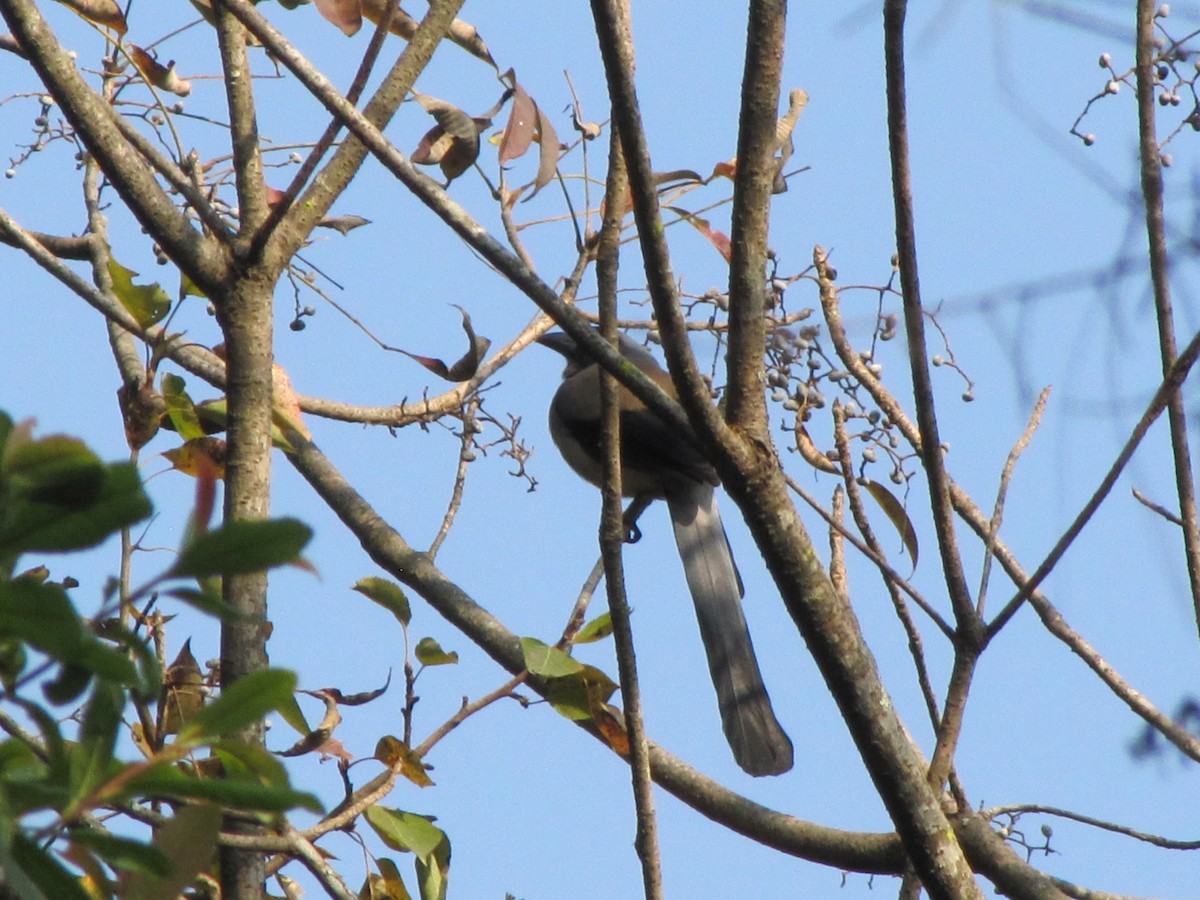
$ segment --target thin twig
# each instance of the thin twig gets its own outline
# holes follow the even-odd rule
[[[1131,491],[1134,498],[1145,506],[1175,525],[1183,527],[1183,521],[1179,516],[1168,509],[1164,506],[1153,501],[1137,488],[1132,488]]]
[[[896,581],[880,568],[880,573],[897,615],[908,639],[908,645],[932,727],[936,733],[942,720],[937,697],[933,690],[923,650],[923,643],[919,630],[914,622]],[[886,558],[867,517],[858,484],[853,475],[853,467],[849,445],[845,430],[845,413],[840,403],[834,403],[833,412],[835,444],[843,477],[843,484],[838,486],[848,494],[851,513],[867,546],[875,557]]]
[[[995,544],[1002,523],[1005,502],[1016,463],[1039,426],[1051,389],[1048,385],[1040,393],[1025,429],[1010,451],[1002,470],[995,504],[985,539],[984,556],[977,601],[977,612],[982,617],[984,612]]]
[[[1200,850],[1200,840],[1181,840],[1168,838],[1061,808],[1039,804],[1013,804],[981,810],[980,815],[992,819],[1002,815],[1017,816],[1027,814],[1039,814],[1055,816],[1095,827],[1105,831],[1123,835],[1166,849],[1181,850]]]

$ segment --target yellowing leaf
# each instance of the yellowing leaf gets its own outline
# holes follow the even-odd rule
[[[391,736],[384,736],[377,743],[374,758],[391,768],[396,769],[410,781],[420,787],[434,786],[434,782],[428,775],[424,764],[403,741]]]
[[[359,579],[352,588],[372,600],[392,613],[403,627],[407,627],[411,619],[411,606],[407,597],[401,587],[388,579],[377,576],[370,576]]]
[[[109,255],[106,263],[114,294],[125,309],[133,316],[140,326],[147,328],[162,320],[170,309],[171,302],[165,291],[156,283],[148,285],[135,285],[132,280],[137,273],[124,267]]]
[[[833,474],[840,474],[840,468],[825,456],[815,445],[802,425],[797,424],[795,429],[796,441],[796,446],[803,459],[810,465],[819,470]]]
[[[595,642],[604,639],[613,633],[613,627],[610,613],[606,612],[589,621],[575,636],[572,643],[579,644]]]
[[[184,378],[166,372],[161,379],[162,397],[166,404],[171,427],[186,441],[204,437],[206,432],[201,423],[196,407],[186,390]]]
[[[211,437],[194,438],[175,449],[164,451],[163,456],[171,462],[174,469],[190,476],[220,478],[224,477],[224,465],[227,449],[226,441]]]
[[[898,532],[907,551],[912,559],[914,568],[917,564],[919,553],[918,541],[914,526],[903,505],[885,486],[873,481],[867,481],[864,486],[882,509]]]
[[[275,425],[286,435],[290,429],[311,440],[311,433],[304,422],[298,398],[290,383],[290,379],[285,369],[276,362],[272,367],[273,391],[273,410],[272,417]]]
[[[430,637],[423,637],[417,644],[414,650],[415,657],[423,666],[434,666],[454,664],[458,663],[458,653],[444,651],[436,640]]]

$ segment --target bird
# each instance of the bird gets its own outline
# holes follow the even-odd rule
[[[776,717],[761,674],[742,607],[743,588],[719,513],[715,491],[720,482],[715,470],[694,443],[642,403],[625,386],[619,386],[621,480],[624,495],[666,500],[718,702],[723,730],[737,764],[751,776],[780,775],[793,766],[793,745]],[[563,379],[549,406],[549,428],[553,441],[571,469],[597,487],[603,483],[600,368],[568,334],[551,331],[538,338],[539,343],[560,353],[566,360]],[[678,397],[670,378],[648,351],[623,334],[618,345],[621,354],[674,399]]]

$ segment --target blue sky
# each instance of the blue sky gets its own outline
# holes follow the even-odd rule
[[[1113,259],[1145,256],[1136,207],[1135,121],[1131,86],[1093,107],[1082,129],[1098,136],[1090,149],[1066,133],[1088,100],[1104,88],[1103,51],[1121,73],[1132,63],[1132,4],[1064,4],[1063,11],[1098,17],[1112,29],[1051,21],[1014,2],[913,8],[909,21],[908,86],[922,290],[975,386],[976,402],[961,403],[962,384],[948,368],[934,371],[951,475],[989,509],[1004,460],[1043,385],[1055,386],[1042,427],[1017,468],[1002,534],[1032,571],[1091,494],[1158,381],[1153,319],[1145,273],[1111,274]],[[592,898],[639,894],[627,773],[619,761],[543,705],[526,710],[508,702],[471,719],[432,754],[434,789],[396,788],[387,804],[436,815],[454,843],[451,897]],[[887,830],[890,825],[833,705],[730,502],[725,518],[747,588],[747,613],[778,714],[798,747],[793,773],[755,782],[736,769],[724,743],[665,514],[652,508],[625,559],[651,734],[688,761],[750,797],[806,819],[848,829]],[[1140,723],[1025,609],[986,652],[972,693],[958,768],[975,804],[1045,803],[1179,839],[1196,838],[1197,771],[1172,757],[1136,764],[1127,752]],[[884,113],[881,23],[874,3],[850,9],[816,4],[791,9],[784,85],[809,92],[791,165],[808,167],[774,203],[771,241],[785,273],[806,269],[816,243],[829,249],[843,285],[886,283],[893,241]],[[486,400],[493,415],[517,414],[539,486],[532,494],[495,452],[473,465],[461,515],[437,562],[516,633],[553,640],[595,558],[596,494],[558,460],[543,421],[562,363],[535,347],[503,370]],[[1104,508],[1045,585],[1057,607],[1138,688],[1168,712],[1197,684],[1197,642],[1177,533],[1130,497],[1131,487],[1172,504],[1165,422],[1158,424]],[[328,290],[387,343],[450,360],[462,350],[456,302],[469,310],[477,330],[500,344],[523,326],[535,311],[372,162],[333,212],[363,215],[374,223],[345,237],[324,233],[303,255],[341,285]],[[117,380],[100,318],[12,251],[2,250],[6,347],[0,362],[0,406],[17,418],[36,416],[44,432],[74,432],[112,459],[127,454],[115,398]],[[298,670],[303,686],[366,690],[401,670],[402,637],[394,621],[348,588],[375,568],[280,456],[274,511],[302,517],[317,529],[308,555],[321,577],[285,572],[272,578],[273,663]],[[656,170],[709,169],[734,154],[744,12],[737,4],[635,4],[638,76]],[[756,846],[659,795],[667,896],[874,897],[896,885],[820,868]],[[458,441],[440,426],[396,432],[310,419],[317,443],[414,546],[433,538],[450,494]],[[467,4],[501,69],[509,67],[568,136],[569,73],[589,119],[604,119],[606,91],[584,4]],[[383,405],[442,389],[409,359],[381,351],[322,301],[303,332],[290,331],[291,288],[280,287],[276,356],[302,394]],[[1047,871],[1101,890],[1178,898],[1195,896],[1195,860],[1052,819],[1055,855],[1034,860]],[[31,228],[77,233],[85,224],[69,150],[52,146],[0,184],[0,206]],[[884,591],[860,562],[850,569],[853,602],[897,707],[925,753],[932,748],[904,639]],[[418,732],[434,729],[461,701],[496,688],[504,674],[419,601],[412,630],[461,653],[462,663],[421,676]],[[368,36],[344,38],[306,6],[292,13],[264,8],[337,84],[345,85]],[[476,113],[490,107],[501,91],[488,68],[448,45],[440,50],[420,89]],[[261,134],[280,145],[312,138],[323,124],[317,106],[284,80],[260,82]],[[212,70],[211,32],[193,28],[159,48],[194,84],[186,108],[219,115],[220,83],[196,77]],[[339,737],[357,756],[369,756],[378,735],[400,731],[397,686],[380,702],[347,712]],[[672,229],[676,271],[695,294],[723,283],[723,261],[691,228]],[[191,484],[172,472],[150,482],[159,512],[144,543],[164,549],[179,544]],[[1195,157],[1190,130],[1172,144],[1168,212],[1183,235],[1191,224]],[[571,226],[559,220],[523,232],[546,281],[567,273],[573,258]],[[148,241],[114,208],[113,251],[125,265],[174,287],[172,270],[155,266]],[[946,601],[917,478],[912,497],[925,552],[913,582],[943,609]],[[77,596],[96,598],[117,557],[112,547],[61,564],[83,582]],[[1181,257],[1173,273],[1179,331],[1185,341],[1198,325],[1193,263]],[[149,41],[192,16],[182,2],[160,13],[134,7],[130,40]],[[26,139],[37,101],[20,97],[0,107],[5,152]],[[490,228],[500,223],[481,179],[468,172],[450,192]],[[332,765],[303,759],[294,768],[299,784],[336,803],[340,785]],[[217,655],[214,624],[183,614],[170,637],[175,645],[191,634],[198,659]],[[97,57],[98,39],[57,5],[45,12],[86,61]],[[877,296],[866,290],[843,293],[843,310],[858,339],[868,338]],[[400,149],[411,152],[430,120],[408,103],[387,131]],[[217,326],[193,297],[175,323],[195,342],[217,343]],[[905,350],[898,339],[880,354],[890,385],[904,395]],[[38,91],[19,61],[0,55],[4,92]],[[561,215],[562,197],[551,188],[517,212],[527,220]],[[935,685],[944,685],[951,656],[930,628],[926,639]],[[329,844],[357,888],[361,851],[344,838]],[[220,153],[220,130],[187,126],[205,157]],[[805,487],[827,497],[833,480],[788,461]],[[787,290],[788,309],[816,305],[815,289],[803,280]],[[580,658],[613,672],[610,644],[580,648]],[[623,285],[640,300],[638,263],[632,252],[622,266]],[[162,439],[142,456],[147,475],[165,469]],[[1190,32],[1196,10],[1176,4],[1171,33]],[[145,578],[165,567],[166,549],[137,561]],[[1012,593],[997,575],[988,593],[996,610]],[[978,584],[980,551],[969,548],[968,581]],[[271,746],[293,741],[280,721]],[[189,376],[194,397],[212,394]]]

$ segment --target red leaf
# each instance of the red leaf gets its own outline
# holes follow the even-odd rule
[[[731,248],[730,239],[722,232],[712,228],[708,221],[684,210],[674,207],[665,207],[678,215],[690,224],[708,240],[728,263],[731,259]]]

